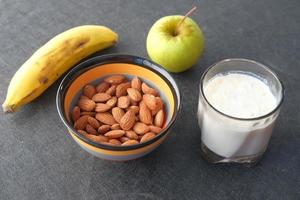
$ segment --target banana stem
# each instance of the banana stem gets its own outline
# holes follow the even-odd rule
[[[184,17],[180,20],[175,29],[175,33],[177,36],[179,32],[178,32],[180,27],[187,17],[189,17],[197,8],[195,5],[193,8],[186,13]]]

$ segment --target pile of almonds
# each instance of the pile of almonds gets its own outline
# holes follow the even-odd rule
[[[164,124],[165,118],[164,107],[163,102],[159,95],[158,91],[150,87],[145,83],[141,81],[138,77],[134,77],[131,81],[126,80],[126,77],[122,75],[113,75],[103,79],[105,80],[96,86],[90,85],[84,86],[82,94],[77,104],[72,111],[72,118],[74,122],[74,128],[84,136],[94,142],[104,144],[116,146],[125,146],[139,144],[150,140],[160,133]]]

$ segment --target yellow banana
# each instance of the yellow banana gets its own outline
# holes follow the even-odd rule
[[[2,106],[4,112],[13,112],[21,106],[30,102],[41,94],[66,71],[83,58],[95,52],[113,45],[117,42],[118,38],[117,34],[107,27],[94,25],[85,25],[70,29],[56,36],[36,51],[18,70],[14,75],[9,85],[7,93],[6,99]]]

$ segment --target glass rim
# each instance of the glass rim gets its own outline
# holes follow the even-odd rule
[[[252,121],[262,119],[267,117],[273,114],[278,110],[279,110],[284,100],[285,92],[284,86],[278,75],[269,67],[259,62],[250,59],[240,58],[228,58],[214,63],[207,68],[202,75],[200,81],[200,91],[206,103],[214,110],[218,113],[226,117],[237,120],[246,121]],[[231,61],[241,61],[255,64],[263,68],[271,74],[278,82],[281,87],[281,98],[278,104],[269,112],[263,115],[256,117],[251,118],[247,118],[235,117],[227,114],[221,111],[216,108],[209,102],[204,93],[203,86],[203,81],[207,74],[210,70],[218,65],[218,64],[226,62],[230,62]]]

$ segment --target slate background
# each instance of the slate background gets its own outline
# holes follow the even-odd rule
[[[3,102],[10,79],[19,66],[39,47],[55,35],[71,27],[84,24],[105,24],[120,34],[120,41],[116,47],[101,53],[127,53],[146,57],[145,42],[147,33],[154,21],[165,15],[183,14],[194,5],[198,5],[199,9],[192,17],[201,25],[206,37],[206,48],[202,59],[191,70],[174,76],[181,90],[183,98],[183,105],[178,121],[173,129],[173,133],[158,150],[138,160],[124,163],[117,163],[100,160],[88,154],[75,144],[68,135],[56,112],[55,97],[58,83],[55,84],[38,99],[12,115],[0,115],[0,199],[66,199],[110,199],[234,199],[300,199],[300,126],[299,85],[300,65],[299,57],[300,45],[300,0],[284,0],[203,0],[199,1],[185,0],[162,1],[156,0],[149,1],[109,0],[50,0],[0,0],[0,101]],[[276,127],[268,149],[264,157],[256,167],[250,169],[238,166],[210,165],[200,157],[200,131],[197,124],[196,117],[199,78],[205,69],[214,62],[231,57],[242,57],[256,60],[270,66],[278,73],[286,88],[286,98]]]

